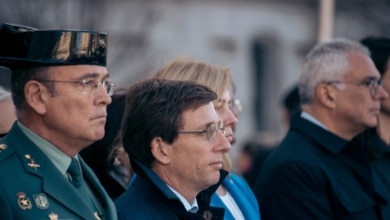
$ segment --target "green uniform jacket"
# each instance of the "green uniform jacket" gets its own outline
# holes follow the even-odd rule
[[[15,123],[8,135],[0,140],[0,218],[3,220],[16,219],[14,220],[43,219],[49,219],[53,220],[60,219],[85,219],[89,220],[98,219],[90,208],[82,201],[80,196],[71,184],[66,178],[54,165],[44,153],[31,141],[26,136]],[[103,213],[99,213],[101,219],[110,220],[117,220],[115,207],[93,172],[85,163],[81,158],[79,158],[84,178],[88,183],[102,206]]]

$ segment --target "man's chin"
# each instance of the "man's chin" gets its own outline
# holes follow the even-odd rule
[[[368,128],[373,128],[377,126],[378,124],[378,120],[376,117],[374,118],[365,124],[367,127]]]
[[[100,140],[104,137],[105,133],[104,127],[103,129],[98,129],[95,134],[93,140],[96,141]]]

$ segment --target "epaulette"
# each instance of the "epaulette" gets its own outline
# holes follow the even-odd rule
[[[0,141],[0,163],[11,155],[14,151],[14,149],[13,149],[7,145],[4,141],[4,139]]]

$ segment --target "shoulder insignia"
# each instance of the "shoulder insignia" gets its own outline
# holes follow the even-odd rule
[[[8,147],[6,144],[5,144],[0,144],[0,153],[1,153],[9,148]]]
[[[0,154],[1,152],[2,151],[8,149],[8,146],[5,144],[0,144]]]
[[[1,143],[0,141],[0,162],[6,158],[7,158],[14,153],[14,149],[9,145],[5,144],[7,143]]]

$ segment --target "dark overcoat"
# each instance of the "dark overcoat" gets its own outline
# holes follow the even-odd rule
[[[220,220],[224,220],[224,208],[210,207],[210,201],[212,195],[218,187],[220,183],[217,184],[199,193],[197,199],[199,211],[196,213],[187,212],[184,206],[178,198],[168,187],[159,176],[150,169],[136,161],[132,160],[132,166],[136,173],[136,176],[129,187],[126,192],[122,194],[119,198],[115,200],[119,220],[141,219],[146,220],[178,220],[191,219]],[[221,169],[221,173],[220,182],[226,177],[227,172]]]
[[[383,219],[378,211],[380,206],[386,202],[383,196],[376,192],[372,179],[372,173],[369,161],[367,145],[356,139],[349,141],[343,139],[323,128],[295,114],[292,119],[290,130],[285,138],[278,147],[267,159],[256,183],[255,192],[261,207],[261,216],[263,220],[295,219],[300,220],[324,219],[331,220],[337,219],[362,220],[368,220]]]

